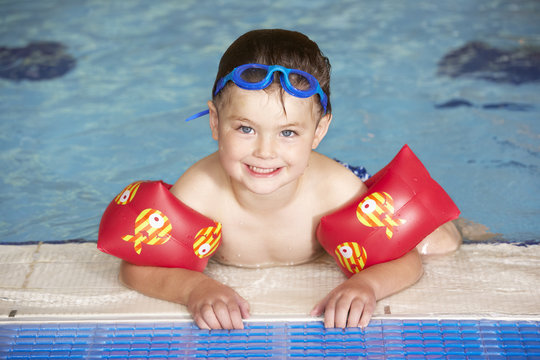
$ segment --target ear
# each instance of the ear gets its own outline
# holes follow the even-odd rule
[[[320,120],[315,131],[315,134],[312,145],[312,149],[316,149],[322,140],[325,136],[327,132],[332,119],[332,114],[325,114]]]
[[[219,122],[217,109],[215,105],[212,101],[208,101],[209,115],[209,122],[212,133],[212,135],[213,139],[217,141],[219,138],[218,133],[218,124]]]

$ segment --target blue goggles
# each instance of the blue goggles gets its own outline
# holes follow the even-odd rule
[[[317,94],[319,95],[321,104],[326,114],[328,99],[316,78],[310,74],[301,70],[289,69],[279,65],[244,64],[235,68],[232,72],[220,79],[217,83],[214,96],[218,94],[225,86],[229,81],[233,81],[238,87],[249,90],[261,90],[266,88],[273,82],[274,76],[273,76],[276,71],[280,72],[280,82],[283,89],[293,96],[301,98],[307,98]],[[190,117],[185,121],[189,121],[208,114],[208,109]]]

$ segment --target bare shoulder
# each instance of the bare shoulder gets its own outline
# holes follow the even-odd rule
[[[200,212],[206,213],[211,205],[209,200],[219,195],[221,189],[219,184],[223,184],[222,174],[217,154],[214,153],[198,161],[183,173],[170,190],[176,197],[187,205]]]
[[[336,161],[316,152],[313,152],[310,164],[311,170],[316,175],[313,175],[316,190],[320,195],[320,199],[324,201],[325,207],[330,211],[335,210],[364,193],[367,189],[362,181],[348,169]]]

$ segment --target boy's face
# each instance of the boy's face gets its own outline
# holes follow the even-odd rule
[[[233,181],[258,194],[270,194],[277,190],[298,180],[308,165],[311,150],[316,148],[326,133],[332,115],[326,115],[318,122],[320,115],[316,96],[305,99],[296,97],[284,92],[282,102],[280,89],[262,90],[245,90],[235,86],[229,86],[223,102],[218,111],[213,103],[209,101],[210,115],[210,122],[213,138],[218,141],[220,159],[223,167]]]

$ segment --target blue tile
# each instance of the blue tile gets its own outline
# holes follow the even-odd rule
[[[296,357],[325,357],[329,359],[344,356],[368,356],[372,358],[435,358],[445,356],[449,358],[522,357],[526,356],[535,357],[540,356],[539,322],[522,322],[474,320],[439,321],[431,320],[382,320],[378,319],[365,329],[354,328],[346,329],[325,329],[322,322],[293,323],[250,323],[244,330],[232,331],[225,330],[213,331],[198,330],[191,324],[136,323],[110,324],[56,324],[0,326],[0,348],[9,347],[9,352],[2,350],[0,356],[12,359],[30,357],[49,357],[97,358],[102,355],[108,358],[172,358],[176,357],[226,358],[265,357],[274,355]]]

